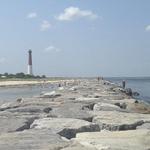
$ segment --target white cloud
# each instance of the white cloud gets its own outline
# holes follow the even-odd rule
[[[150,32],[150,25],[149,25],[147,26],[146,26],[145,30]]]
[[[48,53],[49,52],[60,52],[62,50],[58,48],[57,48],[54,46],[51,46],[47,47],[44,51]]]
[[[49,29],[51,26],[52,25],[48,22],[50,21],[44,20],[41,25],[41,31],[45,31]]]
[[[28,14],[27,17],[28,18],[30,19],[35,18],[37,17],[37,13],[36,12],[32,12]]]
[[[69,7],[65,9],[64,12],[57,16],[56,19],[60,21],[70,21],[75,19],[84,18],[95,19],[99,16],[95,14],[91,11],[89,10],[81,10],[77,7]]]
[[[0,57],[0,64],[2,64],[6,62],[6,58],[2,57],[1,59]]]

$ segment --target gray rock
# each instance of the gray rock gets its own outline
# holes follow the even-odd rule
[[[44,129],[42,130],[28,130],[21,132],[9,133],[5,134],[1,134],[0,137],[0,149],[5,150],[55,150],[60,149],[68,146],[69,144],[70,143],[62,139],[59,135],[53,134],[50,130]]]
[[[88,122],[83,120],[68,118],[45,118],[41,119],[35,120],[31,126],[31,128],[42,129],[50,129],[53,133],[57,133],[69,139],[75,137],[76,133],[83,132],[91,132],[100,131],[99,126],[93,123]]]
[[[149,123],[145,123],[140,126],[139,126],[135,129],[149,129],[150,131],[150,121]]]
[[[60,106],[60,107],[55,108],[50,112],[50,116],[57,116],[59,118],[72,118],[81,119],[89,121],[91,121],[92,115],[89,114],[89,112],[88,114],[86,110],[83,110],[83,108],[84,104],[78,103],[65,103],[61,105]]]
[[[27,118],[23,116],[17,116],[14,114],[7,112],[4,112],[0,113],[0,134],[8,132],[21,131],[27,129],[28,129],[30,128],[30,124],[34,121],[35,118],[31,116],[30,116]]]
[[[21,105],[20,102],[7,102],[9,103],[5,103],[0,106],[0,111],[3,111],[8,109],[15,108],[19,107]]]
[[[121,111],[120,107],[116,106],[112,104],[104,103],[98,103],[94,105],[94,109],[92,110],[97,111]]]
[[[74,140],[78,142],[84,146],[88,148],[94,148],[97,150],[148,150],[150,147],[150,131],[148,130],[132,130],[128,131],[121,131],[111,132],[107,131],[91,133],[79,133],[77,134],[75,139]]]
[[[62,150],[98,150],[96,148],[84,146],[78,143],[74,144],[72,146],[72,144],[65,148],[61,149]]]
[[[93,118],[93,122],[97,124],[99,124],[99,125],[101,129],[105,129],[113,131],[118,130],[127,130],[136,129],[136,127],[141,125],[146,122],[150,121],[150,115],[148,114],[129,113],[114,111],[97,111],[99,112],[94,111],[96,112],[91,112],[95,117]]]

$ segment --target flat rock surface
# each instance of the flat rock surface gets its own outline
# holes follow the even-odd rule
[[[59,106],[61,107],[57,107],[53,109],[50,113],[51,116],[54,116],[60,118],[74,118],[78,119],[89,120],[87,121],[91,120],[92,114],[91,116],[88,112],[87,114],[87,111],[83,109],[85,107],[83,106],[87,106],[85,104],[77,103],[65,103],[61,105]]]
[[[29,117],[28,119],[23,117],[22,115],[22,117],[16,116],[8,112],[1,112],[0,115],[0,134],[8,132],[11,132],[21,130],[21,128],[28,128],[28,122],[30,122]]]
[[[137,129],[146,129],[150,130],[150,121],[149,123],[145,123],[142,125],[137,127]]]
[[[150,131],[148,130],[132,130],[128,131],[123,131],[109,132],[109,131],[86,133],[79,133],[74,140],[78,142],[84,146],[88,148],[96,148],[96,150],[148,150],[150,147]]]
[[[104,103],[97,103],[96,105],[95,103],[93,110],[96,111],[122,111],[120,107],[112,104]]]
[[[65,147],[66,146],[69,144],[68,142],[63,140],[61,137],[61,136],[51,133],[51,131],[47,130],[26,130],[21,132],[9,133],[0,135],[0,149],[3,150],[54,150]]]
[[[93,123],[91,123],[87,121],[77,119],[67,118],[45,118],[41,119],[35,120],[31,126],[31,128],[42,129],[49,129],[54,133],[58,133],[65,137],[70,138],[75,137],[76,133],[83,132],[93,132],[98,131],[100,130],[98,125],[97,125]]]
[[[141,125],[145,122],[150,122],[150,114],[145,114],[133,113],[129,113],[114,111],[96,111],[92,112],[91,110],[91,112],[95,117],[93,118],[93,122],[99,124],[101,129],[116,130],[123,130],[136,129],[136,127]]]

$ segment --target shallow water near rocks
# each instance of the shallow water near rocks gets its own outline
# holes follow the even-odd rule
[[[127,77],[129,78],[125,77],[127,78],[119,77],[118,78],[116,77],[112,78],[107,78],[107,80],[109,80],[118,84],[121,85],[123,80],[127,81],[126,82],[126,86],[127,88],[131,88],[132,90],[137,92],[140,93],[140,96],[136,97],[135,98],[143,100],[149,103],[150,103],[150,77],[129,77],[131,78]]]
[[[56,89],[56,85],[48,84],[43,86],[39,85],[28,86],[16,87],[0,87],[0,102],[1,102],[13,101],[19,98],[27,98],[40,95],[41,93],[45,92],[49,92],[55,89]]]

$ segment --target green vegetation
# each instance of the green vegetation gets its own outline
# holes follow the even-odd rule
[[[8,73],[0,74],[0,79],[11,79],[15,78],[20,79],[39,79],[46,78],[46,76],[44,75],[41,76],[37,75],[38,76],[33,75],[25,74],[21,72],[22,73],[10,74]]]

